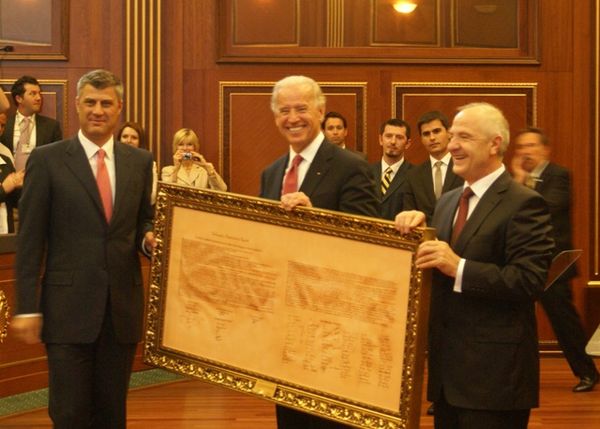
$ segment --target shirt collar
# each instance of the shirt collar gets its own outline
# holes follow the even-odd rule
[[[313,160],[324,139],[324,134],[320,131],[313,141],[308,145],[299,153],[305,161],[312,163]],[[297,155],[290,146],[289,153],[289,160],[288,165],[292,163],[293,158]]]
[[[506,169],[503,163],[499,168],[494,171],[486,176],[470,184],[464,183],[463,189],[469,186],[475,195],[480,199],[488,189],[496,180]]]
[[[22,115],[17,109],[15,117],[15,123],[18,127],[20,125],[22,121],[26,116]],[[30,116],[27,118],[31,118],[32,123],[35,124],[35,113]]]
[[[100,147],[94,143],[85,136],[81,130],[79,130],[78,135],[79,140],[81,143],[88,159],[90,159],[96,154]],[[114,140],[112,136],[110,138],[101,148],[105,151],[105,155],[108,160],[113,159],[114,151]]]
[[[439,160],[430,155],[431,156],[429,156],[432,169],[434,167],[436,162],[440,161],[446,166],[448,166],[450,162],[451,158],[451,156],[450,152],[448,152]]]
[[[395,163],[391,165],[389,165],[385,162],[383,158],[381,160],[381,164],[382,172],[386,171],[388,167],[392,169],[394,175],[395,175],[403,163],[404,162],[404,158],[402,158],[398,161]]]
[[[549,163],[547,160],[545,160],[536,166],[532,171],[530,175],[535,178],[539,178]]]

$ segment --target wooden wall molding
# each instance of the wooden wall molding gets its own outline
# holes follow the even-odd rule
[[[155,155],[156,159],[160,166],[161,153],[159,149],[161,140],[162,111],[161,90],[161,23],[162,19],[161,14],[162,0],[125,0],[125,22],[126,26],[125,37],[125,120],[137,122],[141,124],[145,130],[149,148]]]
[[[451,121],[458,107],[474,101],[485,101],[496,105],[503,111],[509,123],[511,134],[529,125],[533,126],[537,125],[537,83],[517,82],[392,82],[391,116],[403,118],[411,124],[416,125],[420,115],[430,110],[439,110],[445,113]],[[406,155],[408,160],[412,162],[423,162],[427,157],[427,153],[422,145],[412,145]],[[511,158],[512,150],[510,145],[505,159]],[[416,139],[417,130],[413,131]]]
[[[591,210],[592,214],[591,225],[592,232],[590,235],[591,257],[590,266],[590,279],[587,285],[591,287],[600,288],[600,92],[600,55],[598,54],[600,47],[600,0],[595,0],[595,19],[594,24],[595,28],[594,47],[594,73],[593,77],[594,81],[593,96],[593,109],[594,113],[592,126],[593,130],[592,168],[591,199]]]
[[[222,62],[318,63],[451,63],[538,64],[540,60],[538,42],[538,11],[540,0],[513,0],[502,7],[486,12],[480,12],[481,6],[472,0],[455,0],[451,2],[436,0],[422,0],[415,11],[408,15],[396,12],[390,0],[316,0],[309,2],[286,0],[259,3],[253,0],[223,0],[218,2],[218,27],[216,33],[219,51],[217,61]]]

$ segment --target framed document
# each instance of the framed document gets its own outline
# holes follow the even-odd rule
[[[362,428],[418,428],[429,295],[429,273],[416,270],[413,255],[419,243],[431,236],[434,230],[422,229],[408,236],[399,234],[390,222],[318,209],[300,208],[286,213],[277,202],[227,193],[202,190],[160,183],[158,192],[155,231],[159,244],[154,253],[151,271],[144,356],[146,363],[269,400],[282,405]]]

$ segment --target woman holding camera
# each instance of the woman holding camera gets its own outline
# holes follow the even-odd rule
[[[223,180],[216,171],[212,163],[206,161],[204,157],[199,153],[199,141],[198,137],[194,131],[188,128],[182,128],[175,133],[173,139],[173,165],[162,168],[161,177],[163,181],[188,186],[199,188],[205,188],[223,191],[227,191],[227,186]]]

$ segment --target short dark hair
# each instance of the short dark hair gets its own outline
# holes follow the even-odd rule
[[[117,97],[120,102],[123,98],[123,84],[119,77],[107,70],[97,69],[84,74],[79,80],[77,84],[77,97],[81,94],[82,89],[88,84],[97,89],[102,90],[106,88],[114,87]]]
[[[125,128],[132,128],[137,132],[139,140],[139,148],[148,150],[148,146],[147,144],[144,130],[141,125],[136,122],[128,121],[123,123],[119,129],[116,136],[117,141],[121,141],[121,137],[123,132]]]
[[[448,130],[450,126],[450,123],[446,115],[439,111],[435,110],[436,111],[430,111],[423,114],[419,119],[417,123],[418,130],[420,136],[421,132],[421,128],[423,124],[426,124],[435,120],[439,120],[442,124],[445,129]]]
[[[19,104],[16,98],[18,96],[23,97],[25,90],[25,84],[35,85],[39,87],[40,85],[36,78],[28,75],[24,75],[14,82],[11,88],[11,94],[13,99],[17,105]]]
[[[514,137],[515,141],[520,135],[528,133],[532,133],[536,134],[540,136],[541,143],[545,146],[549,146],[549,140],[547,136],[541,128],[534,127],[530,126],[527,127],[518,131]]]
[[[326,129],[325,128],[326,123],[329,118],[336,118],[341,119],[345,130],[347,127],[347,121],[345,117],[339,113],[334,111],[330,111],[325,115],[321,125],[322,129]]]
[[[410,138],[411,132],[411,131],[410,127],[408,123],[402,119],[396,118],[391,118],[382,123],[380,127],[379,134],[383,135],[386,126],[404,127],[406,130],[406,135],[407,139]]]

